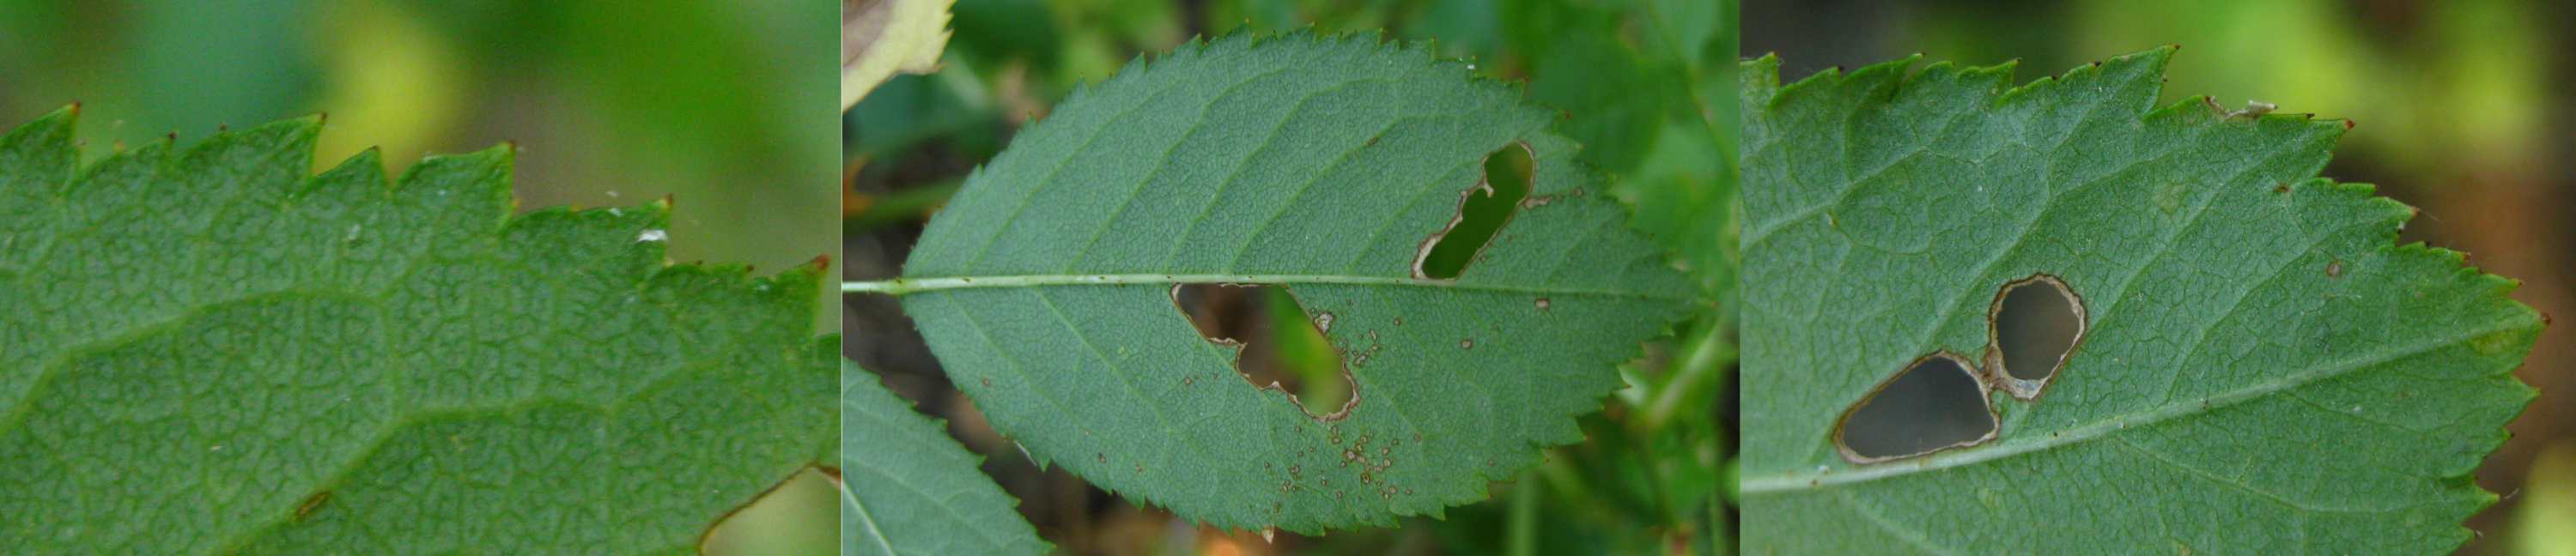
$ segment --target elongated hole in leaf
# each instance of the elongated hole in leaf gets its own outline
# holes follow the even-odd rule
[[[1949,448],[1976,445],[1994,437],[1998,424],[1988,402],[1986,390],[1966,361],[1945,351],[1917,359],[1892,378],[1884,382],[1846,412],[1835,433],[1837,445],[1847,461],[1866,463],[1923,455]]]
[[[2080,342],[2086,327],[2084,309],[2078,297],[2054,276],[2039,274],[2004,285],[1998,292],[1990,312],[1991,346],[1988,356],[1989,369],[2007,391],[2022,399],[2034,398],[2064,365],[2067,357]]]
[[[1335,317],[1329,313],[1309,314],[1289,291],[1277,286],[1237,284],[1177,284],[1171,294],[1175,304],[1202,336],[1210,341],[1238,348],[1235,368],[1243,379],[1256,387],[1282,390],[1308,416],[1333,421],[1347,415],[1357,402],[1356,385],[1323,331]]]
[[[1475,259],[1520,207],[1520,203],[1531,191],[1534,164],[1530,148],[1524,143],[1515,142],[1489,154],[1484,163],[1484,179],[1461,194],[1460,209],[1447,228],[1426,240],[1413,267],[1415,278],[1447,280],[1457,278]]]

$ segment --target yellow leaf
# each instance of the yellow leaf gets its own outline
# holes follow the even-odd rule
[[[854,105],[872,89],[898,72],[925,73],[934,70],[949,33],[947,27],[952,0],[842,0],[842,71],[841,98],[844,111]]]

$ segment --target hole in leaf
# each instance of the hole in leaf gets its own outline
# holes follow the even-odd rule
[[[1533,153],[1525,143],[1515,142],[1489,154],[1484,161],[1484,179],[1461,194],[1460,210],[1446,228],[1425,241],[1414,265],[1413,274],[1416,279],[1455,280],[1483,250],[1515,212],[1532,189]]]
[[[837,528],[840,498],[837,486],[842,477],[835,470],[810,468],[796,473],[747,505],[722,518],[701,535],[698,553],[715,556],[770,554],[810,554],[829,550],[838,543]]]
[[[1987,364],[1998,384],[2018,399],[2036,398],[2081,340],[2086,326],[2082,303],[2060,279],[2046,274],[2036,274],[2007,284],[2000,289],[1990,310],[1990,347]]]
[[[1993,438],[1999,425],[1989,406],[1985,388],[1966,361],[1946,351],[1916,359],[1897,375],[1886,381],[1846,412],[1836,431],[1836,443],[1845,458],[1859,464],[1916,456],[1954,447],[1971,446]]]
[[[1175,305],[1208,341],[1238,348],[1235,366],[1240,376],[1256,387],[1281,390],[1309,416],[1324,420],[1339,420],[1358,404],[1355,384],[1324,333],[1335,317],[1329,313],[1309,314],[1286,288],[1249,284],[1176,284],[1171,294]]]

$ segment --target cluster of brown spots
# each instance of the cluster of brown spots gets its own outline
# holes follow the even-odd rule
[[[1351,448],[1344,451],[1343,467],[1348,467],[1353,463],[1359,464],[1360,469],[1359,478],[1363,485],[1379,485],[1384,487],[1381,491],[1382,497],[1391,497],[1396,487],[1385,478],[1385,473],[1393,464],[1392,458],[1386,456],[1391,453],[1391,445],[1380,444],[1376,459],[1371,459],[1367,446],[1374,440],[1373,435],[1362,435]]]
[[[1348,358],[1348,367],[1358,367],[1364,365],[1382,350],[1383,345],[1377,342],[1377,335],[1375,331],[1371,331],[1365,334],[1370,346],[1365,349],[1354,351],[1346,349],[1338,350]]]

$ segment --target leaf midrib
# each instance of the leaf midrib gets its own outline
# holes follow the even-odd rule
[[[1839,485],[1857,484],[2003,459],[2091,441],[2134,426],[2141,428],[2183,417],[2198,415],[2329,378],[2338,377],[2363,368],[2468,342],[2476,338],[2518,329],[2528,324],[2518,319],[2505,325],[2479,329],[2465,334],[2349,360],[2313,371],[2290,374],[2277,380],[2256,383],[2250,387],[2205,398],[2206,407],[2193,403],[2163,405],[2140,411],[2116,415],[2029,442],[2000,444],[1984,450],[1971,449],[1950,454],[1930,456],[1910,462],[1892,462],[1862,467],[1855,471],[1804,475],[1784,473],[1745,478],[1740,484],[1744,495],[1820,490]]]
[[[867,531],[871,533],[871,538],[877,541],[877,545],[887,554],[897,554],[886,538],[881,528],[867,509],[866,505],[857,499],[845,481],[835,485],[844,502],[856,512],[860,522],[866,526]]]
[[[842,282],[843,293],[883,293],[897,295],[940,290],[986,288],[1200,284],[1324,284],[1430,288],[1502,293],[1594,296],[1669,301],[1689,301],[1690,295],[1666,295],[1643,291],[1623,291],[1544,286],[1525,286],[1397,277],[1317,274],[1033,274],[1021,275],[910,277],[881,281]]]

